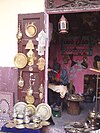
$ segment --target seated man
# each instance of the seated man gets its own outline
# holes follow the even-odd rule
[[[68,77],[67,74],[66,70],[62,69],[60,64],[58,63],[56,63],[53,69],[50,69],[49,74],[49,82],[48,89],[49,87],[48,92],[48,103],[51,107],[52,104],[53,107],[57,106],[61,106],[62,100],[67,92]]]

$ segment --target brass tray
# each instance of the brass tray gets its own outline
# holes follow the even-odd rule
[[[73,125],[74,128],[84,128],[84,124],[81,122],[75,122]]]
[[[14,58],[14,63],[17,68],[24,68],[27,64],[28,60],[26,55],[22,53],[17,53],[15,57]]]
[[[40,124],[36,127],[34,123],[30,122],[32,123],[25,124],[25,127],[29,129],[37,130],[42,128],[42,125]]]
[[[41,121],[41,125],[44,126],[49,126],[50,124],[50,122],[46,121]]]
[[[28,37],[34,37],[37,33],[37,27],[32,23],[30,24],[28,24],[25,28],[25,32]]]
[[[49,119],[51,117],[52,113],[51,108],[48,104],[44,103],[41,103],[37,106],[36,111],[38,115],[40,115],[41,120],[45,121]]]
[[[26,95],[25,99],[28,104],[33,104],[34,102],[34,98],[35,97]]]
[[[31,116],[35,115],[36,111],[36,107],[34,105],[30,104],[28,104],[26,108],[28,108],[28,109],[30,113],[29,115]]]
[[[7,122],[5,125],[5,127],[10,128],[12,128],[16,125],[12,122]]]

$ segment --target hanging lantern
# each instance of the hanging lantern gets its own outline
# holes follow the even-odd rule
[[[69,25],[69,24],[67,20],[64,16],[65,15],[62,15],[58,23],[59,31],[59,33],[68,33]]]

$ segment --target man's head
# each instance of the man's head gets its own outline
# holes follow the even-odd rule
[[[61,65],[58,63],[57,62],[54,66],[54,70],[58,72],[61,70]]]

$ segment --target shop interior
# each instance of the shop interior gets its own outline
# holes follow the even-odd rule
[[[100,53],[99,52],[98,48],[100,44],[99,43],[100,29],[99,22],[100,16],[100,12],[83,12],[81,13],[76,13],[56,14],[51,14],[49,15],[50,27],[50,33],[52,32],[52,38],[50,34],[50,37],[49,56],[49,63],[48,67],[53,67],[53,62],[56,60],[61,64],[62,68],[66,69],[69,75],[69,80],[73,80],[73,83],[75,87],[77,93],[81,93],[81,94],[85,93],[88,89],[86,82],[88,82],[90,88],[95,89],[92,91],[95,91],[96,83],[96,79],[95,74],[98,74],[91,71],[90,72],[90,68],[95,68],[96,70],[97,66],[96,61],[99,60]],[[61,32],[59,28],[59,23],[63,14],[68,24],[65,32]],[[79,72],[80,73],[84,76],[80,83],[82,85],[76,85],[77,83],[77,81],[74,82],[75,79],[74,78],[78,76]],[[74,67],[77,66],[77,68]]]
[[[54,117],[54,121],[59,125],[59,120],[61,122],[60,123],[67,122],[76,121],[83,121],[87,119],[88,113],[94,110],[95,110],[96,107],[99,112],[100,110],[100,105],[96,105],[96,98],[97,94],[96,89],[100,87],[100,82],[99,82],[97,87],[97,74],[99,78],[100,76],[100,71],[97,69],[100,69],[98,65],[97,66],[97,61],[100,62],[100,41],[99,43],[100,37],[100,12],[81,12],[77,13],[70,13],[50,14],[49,16],[50,28],[49,26],[50,31],[49,32],[50,36],[49,53],[49,61],[48,68],[53,68],[53,63],[56,61],[60,63],[62,68],[66,70],[67,71],[70,85],[69,90],[73,88],[70,87],[74,86],[75,90],[75,94],[70,94],[75,96],[80,95],[84,97],[84,100],[80,102],[79,103],[81,107],[80,112],[76,106],[72,107],[74,108],[67,109],[66,101],[64,107],[65,108],[63,108],[61,117],[60,118],[58,113],[58,115],[59,119],[58,119]],[[61,28],[61,21],[66,21],[65,27],[64,28],[66,29],[63,29],[63,25]],[[98,96],[100,92],[100,91],[98,91]],[[94,71],[97,70],[99,71]]]

